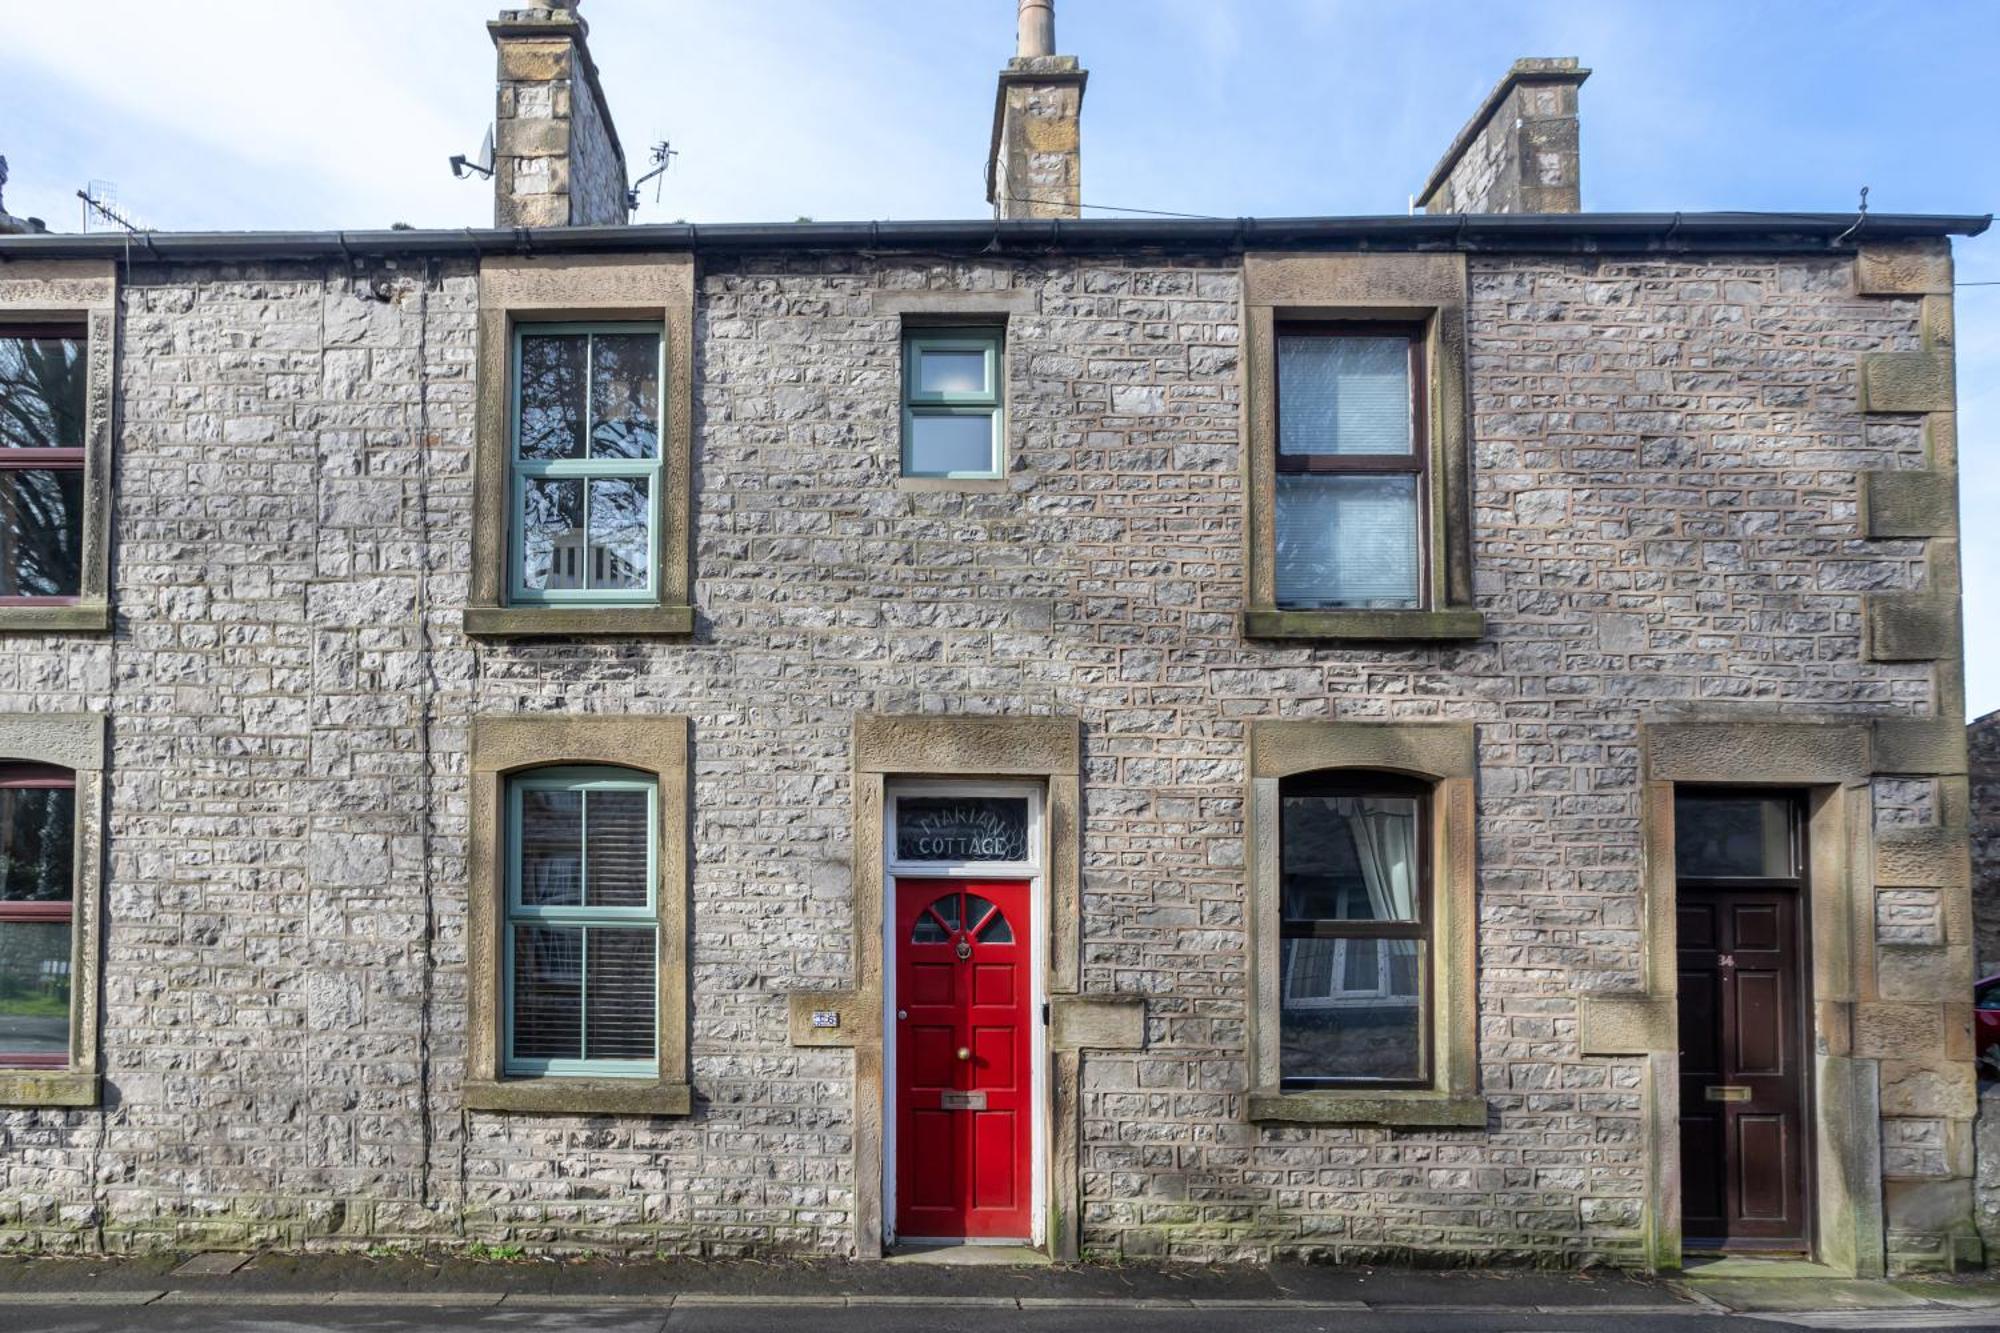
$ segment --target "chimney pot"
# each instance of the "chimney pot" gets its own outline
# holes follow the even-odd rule
[[[1017,25],[1017,58],[1028,58],[1054,56],[1055,50],[1053,0],[1018,0]]]

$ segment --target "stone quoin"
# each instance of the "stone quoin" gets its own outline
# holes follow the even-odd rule
[[[1804,1253],[1851,1275],[1976,1264],[1969,763],[1965,750],[1950,244],[1986,218],[1583,212],[1576,60],[1519,61],[1449,148],[1412,217],[1204,221],[1083,217],[1081,64],[1059,51],[1052,0],[1020,0],[1016,54],[999,73],[985,176],[991,219],[779,226],[629,225],[624,157],[576,4],[509,10],[488,26],[498,57],[493,230],[0,237],[0,391],[27,406],[0,502],[0,1245],[68,1251],[480,1242],[638,1252],[872,1256],[915,1239],[1011,1238],[1062,1256],[1677,1266],[1704,1246]]]

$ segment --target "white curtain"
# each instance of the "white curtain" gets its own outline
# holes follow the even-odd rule
[[[1415,821],[1409,800],[1356,799],[1347,818],[1368,893],[1373,920],[1414,920],[1416,915],[1415,890]]]

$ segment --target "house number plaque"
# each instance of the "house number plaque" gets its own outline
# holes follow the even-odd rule
[[[840,1017],[837,1010],[813,1010],[810,1015],[811,1027],[816,1028],[834,1029],[840,1027]]]
[[[979,1110],[987,1109],[987,1094],[983,1091],[966,1092],[944,1091],[940,1093],[940,1105],[942,1109]]]

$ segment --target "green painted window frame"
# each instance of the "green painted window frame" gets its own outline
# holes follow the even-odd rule
[[[975,328],[925,328],[906,332],[903,341],[903,373],[901,473],[902,477],[959,480],[1000,479],[1004,474],[1004,386],[1002,379],[1004,328],[983,326]],[[978,416],[990,419],[990,466],[982,470],[928,471],[913,468],[911,446],[917,417]],[[985,390],[979,393],[924,393],[917,389],[919,361],[926,352],[980,350],[984,352]]]
[[[502,1073],[509,1077],[580,1077],[654,1079],[659,1077],[659,1035],[661,1016],[655,1007],[654,1057],[650,1060],[576,1059],[524,1059],[515,1057],[514,928],[517,924],[646,928],[654,934],[654,988],[657,992],[661,962],[658,902],[659,785],[655,779],[638,771],[604,766],[535,768],[512,776],[506,783],[506,856],[504,913],[501,934],[502,1017]],[[643,791],[647,794],[646,903],[638,907],[531,907],[522,905],[522,797],[529,790],[575,791]],[[588,952],[586,933],[579,1004],[587,1010]],[[580,857],[588,864],[588,803],[580,828]],[[579,1015],[580,1048],[587,1049],[587,1013]]]
[[[662,483],[669,414],[667,360],[667,329],[662,321],[602,321],[594,322],[515,322],[510,340],[507,439],[508,600],[514,605],[552,607],[654,605],[659,603],[658,571],[663,508]],[[660,358],[656,373],[660,398],[655,449],[650,460],[595,460],[591,459],[527,460],[520,455],[520,431],[523,339],[533,336],[594,336],[650,332],[660,339]],[[530,589],[524,583],[525,530],[523,502],[527,480],[572,477],[586,480],[597,478],[644,478],[648,484],[648,539],[644,586],[634,589]],[[587,550],[589,527],[589,486],[584,487],[584,530]],[[587,343],[585,384],[589,390],[591,354]]]

